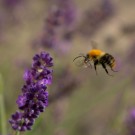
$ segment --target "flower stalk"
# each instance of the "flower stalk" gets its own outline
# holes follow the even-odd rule
[[[7,132],[6,128],[7,130],[6,125],[6,116],[5,113],[6,115],[5,111],[4,100],[3,94],[3,91],[4,87],[3,89],[4,85],[3,87],[3,82],[1,74],[0,75],[0,113],[1,123],[2,135],[6,135],[7,133]]]

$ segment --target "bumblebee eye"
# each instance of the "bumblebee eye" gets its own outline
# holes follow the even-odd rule
[[[85,57],[84,62],[90,61],[89,60],[89,55],[88,53]]]
[[[96,56],[93,56],[94,59],[96,59]]]
[[[86,58],[89,58],[89,54],[88,55],[87,53]]]

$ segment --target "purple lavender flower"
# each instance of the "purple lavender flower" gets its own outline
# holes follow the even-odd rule
[[[73,0],[65,0],[67,1],[61,0],[56,0],[57,6],[58,8],[61,12],[61,17],[64,19],[62,19],[64,22],[66,26],[71,25],[75,22],[76,16],[76,10]]]
[[[4,5],[8,8],[14,8],[15,7],[23,1],[21,0],[3,0]]]
[[[57,50],[58,45],[59,47],[60,41],[64,41],[66,40],[71,41],[71,40],[73,33],[75,27],[74,27],[76,20],[76,9],[73,0],[53,0],[53,4],[50,8],[49,14],[47,16],[45,20],[45,25],[43,29],[43,31],[38,40],[40,41],[36,41],[34,45],[36,48],[37,44],[38,44],[42,46],[42,47],[53,48]],[[65,45],[64,43],[63,46]]]
[[[135,135],[135,108],[133,108],[130,112],[127,118],[126,124],[128,133],[128,135]]]
[[[48,105],[48,98],[47,85],[52,83],[52,70],[50,69],[49,68],[53,66],[53,60],[48,53],[43,52],[39,54],[36,54],[33,58],[33,62],[31,68],[24,73],[24,77],[25,83],[22,88],[22,92],[20,96],[19,94],[17,101],[16,102],[20,111],[17,111],[12,115],[10,120],[9,121],[11,125],[14,130],[22,131],[31,130],[33,123],[34,125],[35,118],[37,118],[41,112],[44,112],[44,110]]]
[[[134,62],[135,56],[135,41],[134,41],[131,46],[132,47],[129,47],[128,55],[127,58],[127,62],[133,66],[135,65],[135,60]]]

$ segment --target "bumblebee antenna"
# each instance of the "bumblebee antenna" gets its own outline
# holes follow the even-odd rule
[[[77,56],[73,61],[73,62],[78,58],[82,57],[86,58],[86,57],[82,55],[83,56]]]

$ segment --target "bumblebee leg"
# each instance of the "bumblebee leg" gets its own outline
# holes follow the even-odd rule
[[[92,66],[89,60],[88,63],[89,65],[87,66],[92,68]]]
[[[111,75],[110,75],[105,65],[105,64],[102,63],[102,66],[105,70],[108,75],[113,76]]]
[[[96,72],[96,76],[97,74],[97,69],[96,65],[98,64],[98,61],[95,61],[94,64],[94,68]]]
[[[95,64],[94,63],[94,68],[96,72],[96,76],[97,74],[97,69]]]
[[[112,69],[112,68],[110,69],[114,72],[119,72],[117,71]]]

